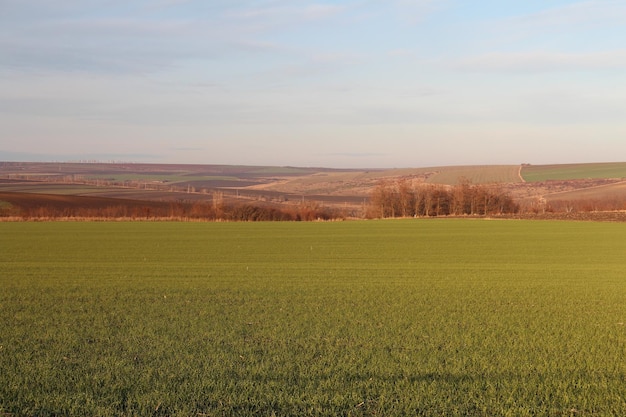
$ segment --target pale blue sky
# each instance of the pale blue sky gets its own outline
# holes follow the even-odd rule
[[[0,160],[118,160],[147,162],[317,166],[334,167],[417,167],[441,165],[626,161],[626,3],[622,0],[567,1],[445,0],[261,1],[235,0],[0,0]]]

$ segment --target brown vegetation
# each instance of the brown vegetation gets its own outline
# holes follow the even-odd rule
[[[381,218],[394,217],[411,217],[453,215],[493,215],[518,212],[519,207],[510,196],[495,186],[479,185],[473,185],[469,180],[461,180],[457,186],[448,186],[418,183],[405,179],[383,182],[372,191],[369,217]]]
[[[464,215],[483,216],[496,216],[513,213],[519,215],[572,218],[574,213],[616,212],[626,210],[626,181],[622,178],[587,178],[521,182],[515,166],[457,167],[381,170],[339,170],[315,168],[224,166],[210,165],[170,165],[81,163],[71,164],[0,162],[0,217],[30,219],[54,218],[153,219],[186,219],[248,221],[261,220],[297,220]]]
[[[172,201],[166,202],[134,200],[111,198],[23,193],[15,192],[0,192],[0,219],[42,220],[67,219],[93,219],[168,220],[241,221],[306,221],[322,219],[327,220],[340,218],[343,214],[338,211],[322,207],[314,203],[305,203],[282,207],[265,204],[235,203],[225,203],[221,195],[215,193],[209,201]]]

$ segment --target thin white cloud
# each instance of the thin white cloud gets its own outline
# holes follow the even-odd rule
[[[150,19],[132,15],[127,17],[89,17],[34,20],[27,25],[0,28],[0,67],[29,70],[111,73],[151,73],[170,68],[185,59],[213,59],[227,53],[276,49],[272,44],[258,40],[245,41],[245,31],[216,22],[199,19]]]
[[[566,89],[546,87],[545,91],[538,91],[522,94],[513,102],[508,103],[509,118],[524,123],[562,125],[571,125],[592,124],[609,126],[622,123],[626,115],[626,111],[621,104],[623,99],[620,95],[607,90],[594,91],[587,91],[570,87]]]
[[[317,3],[308,5],[267,5],[264,7],[247,7],[239,9],[233,9],[224,13],[224,17],[233,19],[248,20],[256,20],[261,19],[276,23],[293,23],[298,21],[307,20],[323,19],[337,14],[346,9],[346,7],[334,5]]]
[[[317,54],[312,57],[312,62],[320,64],[337,64],[341,65],[348,64],[355,64],[361,62],[361,58],[359,55],[350,53],[320,53],[322,54]]]
[[[407,21],[412,24],[416,24],[421,22],[428,16],[435,12],[445,9],[450,4],[449,0],[396,0],[390,3],[395,7],[398,12],[400,20]]]
[[[151,4],[151,7],[155,9],[159,9],[166,8],[183,5],[187,4],[192,3],[195,1],[193,0],[159,0],[161,1],[156,1]]]
[[[0,4],[0,10],[3,18],[9,18],[6,23],[12,23],[16,19],[23,19],[31,21],[43,18],[65,17],[69,15],[82,14],[88,14],[94,11],[109,12],[114,11],[121,7],[125,10],[129,11],[148,2],[145,0],[131,3],[123,0],[3,0]]]
[[[295,61],[277,66],[268,70],[264,70],[256,73],[255,80],[259,81],[263,84],[273,85],[276,83],[283,85],[286,83],[297,83],[303,78],[326,76],[350,69],[356,66],[363,64],[366,58],[358,54],[350,53],[314,53],[307,57],[301,58]]]
[[[582,1],[559,7],[545,9],[536,13],[529,14],[506,19],[500,23],[501,27],[507,30],[512,30],[516,28],[520,30],[543,30],[550,31],[561,30],[565,27],[579,30],[583,27],[590,26],[617,25],[623,25],[626,18],[626,2],[619,0],[595,0],[593,1]]]
[[[450,2],[447,0],[396,0],[391,2],[395,7],[399,7],[404,9],[423,10],[433,10],[440,7]]]
[[[442,156],[464,148],[454,146],[455,141],[474,141],[471,148],[485,155],[481,142],[490,131],[494,142],[505,133],[532,142],[532,132],[558,124],[559,132],[578,132],[581,123],[589,123],[589,140],[600,141],[611,132],[624,132],[624,89],[620,83],[626,68],[626,47],[620,44],[626,20],[626,1],[568,1],[569,6],[551,7],[566,1],[500,2],[489,0],[470,3],[451,0],[0,0],[0,73],[3,95],[0,99],[0,114],[3,136],[12,137],[15,152],[32,149],[81,147],[111,153],[135,143],[137,149],[150,147],[167,155],[174,137],[179,148],[208,148],[207,152],[196,151],[197,158],[258,161],[288,147],[293,153],[281,152],[281,157],[290,159],[301,145],[295,141],[315,143],[320,153],[349,152],[358,143],[358,153],[375,153],[384,147],[390,158],[405,158],[408,153],[401,142],[414,145],[415,153],[426,154],[422,146],[443,141]],[[517,17],[512,10],[544,10]],[[493,133],[493,124],[515,126]],[[372,141],[371,148],[363,144],[364,137]],[[241,153],[256,146],[261,150]]]
[[[489,72],[531,72],[529,73],[598,70],[626,70],[626,49],[622,50],[586,53],[534,52],[504,53],[505,52],[489,53],[462,59],[452,65],[458,69],[470,71]]]
[[[347,8],[344,6],[331,5],[321,4],[314,4],[308,6],[303,9],[302,13],[302,17],[309,19],[321,19],[337,15]]]
[[[395,49],[389,50],[387,53],[388,56],[393,57],[411,57],[415,56],[415,51],[411,50],[412,49],[401,48],[397,48]]]

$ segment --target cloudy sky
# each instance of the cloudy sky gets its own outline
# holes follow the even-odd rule
[[[626,2],[622,0],[345,0],[0,0],[0,160],[116,160],[147,162],[358,167],[417,167],[441,165],[626,161]]]

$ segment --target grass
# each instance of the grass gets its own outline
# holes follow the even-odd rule
[[[585,179],[589,178],[593,179],[612,178],[626,178],[626,163],[622,162],[614,163],[597,163],[575,164],[545,165],[537,165],[523,166],[521,173],[526,182],[533,182],[551,180],[562,180]]]
[[[510,221],[405,220],[396,221],[320,223],[0,223],[0,371],[0,415],[51,415],[135,416],[271,415],[352,416],[366,415],[517,416],[624,415],[626,411],[626,303],[626,224]]]
[[[519,176],[519,165],[487,165],[485,166],[456,166],[433,168],[438,172],[427,180],[429,183],[454,185],[458,184],[459,180],[463,178],[470,180],[473,184],[510,183],[522,182]]]

